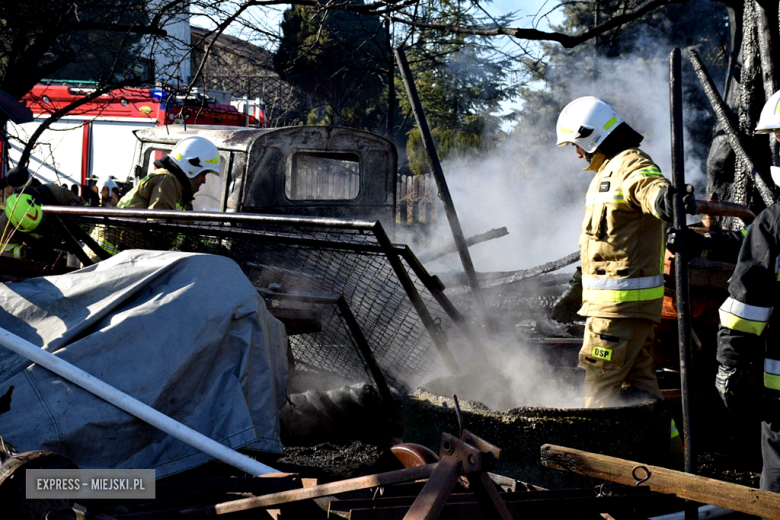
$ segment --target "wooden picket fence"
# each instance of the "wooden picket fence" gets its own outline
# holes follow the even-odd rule
[[[396,188],[396,224],[409,225],[429,224],[437,219],[437,187],[432,174],[416,176],[398,176]]]

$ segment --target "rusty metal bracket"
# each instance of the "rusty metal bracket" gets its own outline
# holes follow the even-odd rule
[[[459,438],[443,432],[440,453],[440,462],[405,516],[405,520],[431,520],[439,517],[449,498],[459,477],[466,475],[486,518],[508,520],[512,518],[506,505],[501,498],[487,471],[497,468],[500,462],[501,450],[468,431],[464,430]]]

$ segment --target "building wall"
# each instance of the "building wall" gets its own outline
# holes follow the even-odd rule
[[[316,103],[312,98],[282,79],[274,69],[272,52],[237,38],[223,34],[211,48],[203,70],[202,76],[195,86],[202,89],[228,92],[235,97],[259,98],[265,108],[266,119],[270,127],[286,126],[300,122]],[[191,30],[191,40],[193,47],[191,66],[193,72],[199,67],[211,39],[208,30],[193,26]]]
[[[159,84],[166,84],[176,88],[185,88],[191,77],[191,60],[187,58],[190,44],[190,15],[188,6],[187,11],[174,17],[164,27],[168,34],[166,38],[157,38],[149,41],[151,52],[155,65],[155,81]],[[166,0],[160,0],[159,4],[164,4]]]

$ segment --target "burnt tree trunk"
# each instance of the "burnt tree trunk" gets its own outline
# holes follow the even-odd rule
[[[724,101],[731,109],[733,120],[748,154],[752,159],[756,170],[767,174],[777,155],[773,136],[753,135],[765,99],[776,89],[777,79],[772,61],[780,36],[778,32],[778,5],[764,0],[745,0],[741,1],[726,2],[731,33],[729,53],[729,62],[723,94]],[[722,128],[719,124],[715,130],[715,134],[707,161],[707,196],[717,200],[734,202],[747,205],[756,213],[764,209],[765,205],[749,177],[751,172],[746,163],[732,149]],[[741,226],[739,219],[725,219],[724,224],[735,229]]]

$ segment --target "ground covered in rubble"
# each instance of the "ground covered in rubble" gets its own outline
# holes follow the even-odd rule
[[[359,441],[355,441],[345,445],[326,443],[303,447],[285,447],[283,456],[274,463],[275,468],[285,472],[299,473],[303,478],[316,478],[329,481],[350,478],[369,473],[380,454],[383,450],[379,447]]]
[[[721,480],[755,488],[759,488],[760,478],[760,473],[754,468],[746,467],[744,463],[733,457],[728,457],[715,453],[705,453],[698,456],[698,474],[705,477]]]

